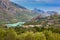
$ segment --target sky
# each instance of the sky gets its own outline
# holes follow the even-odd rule
[[[28,9],[32,9],[37,8],[41,10],[48,11],[56,11],[60,12],[60,0],[11,0],[11,1],[23,6],[27,8]]]

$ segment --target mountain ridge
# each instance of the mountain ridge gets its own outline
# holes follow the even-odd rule
[[[12,1],[6,0],[0,0],[0,23],[13,23],[21,21],[27,21],[34,17],[38,15],[37,13],[34,13],[30,10],[26,9],[26,8],[19,5],[15,3],[10,2]],[[20,9],[20,7],[21,7],[21,8]]]

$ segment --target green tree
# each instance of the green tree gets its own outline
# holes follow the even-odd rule
[[[17,34],[14,29],[11,28],[7,30],[6,33],[5,40],[16,40],[17,38]]]

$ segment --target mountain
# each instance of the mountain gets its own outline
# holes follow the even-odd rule
[[[48,15],[51,15],[43,10],[39,10],[41,9],[34,8],[32,11],[35,13],[37,13],[41,15],[43,17],[50,16]]]
[[[39,14],[44,13],[46,13],[44,11],[36,8],[34,8],[33,11],[37,13],[41,13]]]
[[[10,3],[18,8],[26,9],[28,9],[24,7],[13,2]]]
[[[47,11],[48,14],[53,15],[57,13],[56,11]]]
[[[33,18],[34,17],[35,17],[40,14],[35,13],[28,9],[22,6],[8,0],[0,0],[0,24],[6,23],[10,23],[21,22],[19,21],[23,22],[27,21]]]
[[[45,27],[49,27],[60,28],[60,15],[59,14],[55,14],[50,16],[44,17],[38,16],[35,18],[34,18],[30,21],[25,23],[25,25],[41,25],[43,27],[44,26]]]

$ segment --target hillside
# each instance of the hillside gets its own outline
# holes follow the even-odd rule
[[[35,13],[30,10],[29,10],[26,8],[17,4],[12,2],[8,0],[0,0],[0,24],[7,23],[13,23],[23,21],[24,22],[29,20],[32,19],[32,18],[37,16],[38,15],[40,14]]]
[[[60,26],[60,15],[56,13],[56,14],[49,16],[45,17],[41,17],[40,15],[34,18],[30,21],[25,23],[25,25],[42,25],[43,28],[43,26],[46,27],[55,27],[59,28]]]

